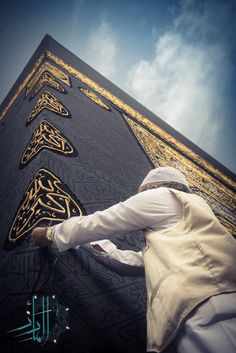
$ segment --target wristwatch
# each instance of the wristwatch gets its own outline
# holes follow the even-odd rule
[[[52,227],[47,227],[46,232],[46,237],[51,243],[53,241],[54,235],[54,231]]]

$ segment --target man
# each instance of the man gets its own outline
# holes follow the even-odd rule
[[[143,230],[146,246],[141,253],[144,264],[147,290],[147,351],[162,352],[174,338],[179,353],[235,353],[236,344],[236,243],[233,238],[219,222],[206,202],[200,197],[190,192],[185,176],[175,168],[167,167],[161,167],[150,171],[141,184],[138,194],[103,211],[98,211],[91,215],[71,218],[60,224],[47,228],[36,228],[32,234],[33,241],[42,247],[53,241],[60,252],[92,241],[96,252],[113,262],[141,267],[141,255],[127,250],[124,255],[111,243],[106,240],[102,242],[97,241],[103,239],[110,238],[117,233],[124,233],[136,230]]]

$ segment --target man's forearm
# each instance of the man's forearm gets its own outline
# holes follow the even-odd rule
[[[121,202],[102,211],[97,211],[93,214],[79,217],[72,217],[64,222],[48,228],[52,233],[52,240],[58,247],[59,251],[63,251],[72,248],[94,241],[111,238],[119,234],[123,234],[138,230],[146,229],[153,221],[153,215],[149,208],[150,197],[144,193],[135,195],[123,202]]]
[[[87,244],[83,247],[93,255],[97,261],[107,267],[111,270],[123,276],[133,276],[135,277],[140,276],[144,276],[144,267],[142,255],[142,252],[136,252],[132,250],[124,250],[118,249],[116,245],[107,239]]]
[[[103,211],[98,211],[90,215],[78,217],[73,217],[55,226],[51,227],[53,235],[53,241],[58,247],[59,251],[63,251],[69,248],[74,248],[79,245],[85,244],[94,241],[111,238],[117,234],[123,234],[128,232],[137,230],[142,228],[139,217],[123,203],[119,203]]]

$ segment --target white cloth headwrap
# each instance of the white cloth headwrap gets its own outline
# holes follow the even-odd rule
[[[172,167],[160,167],[150,171],[144,179],[140,186],[140,187],[146,184],[157,182],[175,182],[183,184],[187,186],[188,188],[188,183],[183,173],[182,173],[178,170]]]

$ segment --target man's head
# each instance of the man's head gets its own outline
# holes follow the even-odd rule
[[[182,173],[178,170],[172,167],[160,167],[154,169],[150,171],[144,179],[139,188],[139,192],[145,191],[145,190],[159,187],[163,186],[164,187],[172,187],[182,191],[189,192],[188,182],[187,181],[183,173]]]

